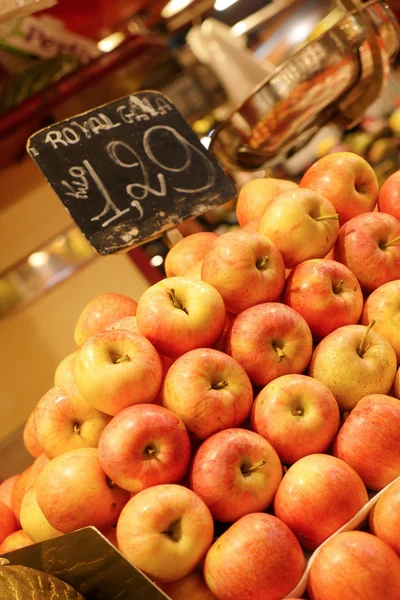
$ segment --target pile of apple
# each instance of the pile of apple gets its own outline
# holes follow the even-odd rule
[[[96,526],[129,560],[163,588],[173,600],[282,600],[295,589],[306,569],[305,551],[319,550],[310,566],[307,593],[312,600],[400,600],[400,376],[397,371],[400,358],[400,172],[392,176],[380,190],[372,167],[354,153],[336,153],[321,159],[308,170],[299,186],[286,180],[260,179],[245,185],[236,204],[240,229],[221,236],[200,232],[180,241],[166,258],[167,278],[148,289],[137,302],[115,293],[96,297],[82,312],[75,330],[76,351],[61,362],[55,373],[55,385],[38,403],[25,428],[24,443],[36,460],[28,470],[0,485],[0,553],[87,526]],[[364,507],[371,493],[385,489],[369,516],[369,530],[335,533]]]

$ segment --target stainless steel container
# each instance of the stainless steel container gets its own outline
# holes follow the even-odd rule
[[[224,166],[231,169],[254,170],[276,163],[308,141],[327,121],[336,122],[348,128],[357,123],[367,108],[378,98],[389,75],[390,62],[399,49],[399,27],[396,19],[384,1],[373,0],[347,13],[345,17],[318,38],[309,42],[274,70],[214,133],[210,148]]]

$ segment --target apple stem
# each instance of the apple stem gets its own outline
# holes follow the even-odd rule
[[[212,386],[211,389],[218,390],[225,389],[229,385],[228,381],[224,380]]]
[[[292,415],[295,416],[302,416],[303,414],[303,410],[295,410],[294,408],[291,412]]]
[[[150,456],[156,455],[158,452],[156,448],[151,446],[148,446],[146,449],[146,454],[148,454]]]
[[[364,355],[366,350],[365,349],[365,343],[368,335],[370,331],[376,323],[376,321],[375,320],[371,320],[363,337],[359,346],[358,351],[358,355],[362,358]]]
[[[76,435],[80,435],[81,433],[81,428],[79,424],[77,423],[75,423],[74,428],[74,432]]]
[[[388,248],[389,246],[393,245],[399,241],[400,240],[400,236],[397,237],[381,246],[381,249],[384,250]]]
[[[342,292],[343,290],[344,280],[340,280],[333,288],[333,290],[334,294],[338,294]]]
[[[269,258],[267,257],[269,256],[264,256],[260,259],[256,261],[256,268],[260,270],[264,270],[267,267]]]
[[[245,475],[249,473],[253,472],[265,465],[265,460],[262,459],[260,462],[252,466],[243,465],[241,468],[242,473]]]
[[[272,345],[274,349],[277,353],[278,354],[279,362],[280,362],[284,359],[285,355],[284,351],[274,342],[273,341]]]
[[[120,357],[115,361],[115,364],[122,364],[120,363],[131,361],[131,359],[129,355],[125,355]]]
[[[317,221],[330,220],[339,220],[340,216],[339,214],[334,214],[336,215],[327,215],[313,218]]]
[[[187,314],[188,314],[188,312],[186,308],[182,305],[179,302],[177,298],[175,289],[170,289],[170,294],[174,307],[181,310]]]

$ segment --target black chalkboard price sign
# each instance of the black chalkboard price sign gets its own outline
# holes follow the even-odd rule
[[[157,237],[184,221],[202,214],[234,198],[236,193],[233,183],[223,172],[214,158],[202,145],[195,134],[169,99],[160,92],[147,91],[134,94],[48,127],[30,137],[27,149],[83,233],[99,254],[106,255],[127,250]]]

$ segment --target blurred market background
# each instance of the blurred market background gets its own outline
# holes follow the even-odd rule
[[[142,89],[160,90],[171,98],[207,148],[213,131],[266,75],[309,40],[314,39],[343,18],[343,4],[338,0],[309,0],[303,3],[308,12],[325,10],[317,26],[306,18],[299,23],[291,12],[292,0],[58,0],[0,0],[0,313],[1,365],[0,444],[3,460],[0,478],[23,467],[23,450],[15,445],[25,419],[44,391],[51,386],[51,375],[62,358],[73,350],[72,332],[79,312],[92,297],[109,290],[138,298],[146,287],[164,276],[163,264],[168,249],[161,239],[125,254],[100,259],[80,233],[25,150],[27,138],[42,127]],[[335,150],[348,150],[360,154],[372,164],[381,182],[400,168],[400,61],[393,66],[385,93],[368,110],[358,125],[349,131],[333,125],[324,127],[305,147],[269,169],[254,173],[230,172],[238,188],[254,177],[273,176],[298,180],[313,160]],[[203,229],[222,233],[237,227],[234,201],[180,227],[183,236]],[[393,1],[392,8],[400,14],[400,2]],[[218,52],[212,52],[211,41],[218,44]]]

